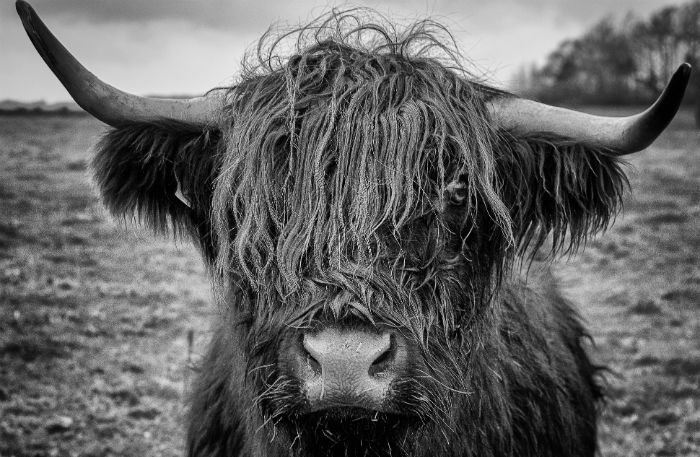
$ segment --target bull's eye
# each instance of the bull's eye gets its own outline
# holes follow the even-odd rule
[[[448,202],[453,205],[459,205],[463,204],[467,196],[467,192],[465,184],[461,182],[456,182],[454,181],[446,186],[445,192],[445,196]]]
[[[461,324],[457,324],[449,333],[449,337],[452,339],[458,338],[461,334],[462,332],[462,328]]]

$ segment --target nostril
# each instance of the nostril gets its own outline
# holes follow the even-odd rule
[[[321,366],[319,362],[309,354],[307,352],[306,357],[306,363],[308,368],[313,372],[315,376],[319,376],[323,373],[322,372]]]
[[[306,368],[313,372],[314,376],[319,376],[322,374],[322,370],[321,365],[317,359],[312,355],[311,351],[314,351],[307,344],[305,336],[301,335],[299,343],[300,343],[302,353],[305,360]]]
[[[394,335],[390,335],[388,344],[385,350],[379,354],[379,355],[373,362],[369,368],[369,376],[380,376],[390,368],[394,361],[396,354],[396,343]]]

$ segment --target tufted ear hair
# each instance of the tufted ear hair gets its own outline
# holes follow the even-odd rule
[[[221,165],[219,150],[221,139],[221,131],[214,129],[207,129],[191,124],[173,121],[129,124],[113,129],[105,135],[98,145],[92,165],[98,186],[106,205],[115,216],[125,219],[134,218],[144,223],[158,233],[192,234],[200,244],[205,254],[212,254],[215,244],[210,230],[211,198],[215,177]]]
[[[532,257],[551,235],[551,255],[573,252],[591,236],[607,228],[621,208],[623,192],[629,184],[621,166],[623,162],[615,153],[606,149],[547,134],[519,136],[503,131],[498,140],[496,168],[503,199],[509,209],[513,223],[513,230],[519,254]]]

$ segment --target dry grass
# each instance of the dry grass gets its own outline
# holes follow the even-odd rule
[[[608,406],[603,413],[600,437],[601,454],[607,457],[630,456],[700,456],[700,133],[693,126],[691,113],[683,111],[653,147],[630,158],[628,172],[631,182],[631,191],[625,200],[625,209],[611,230],[591,243],[584,252],[557,268],[570,297],[577,302],[588,322],[596,343],[593,353],[597,361],[611,368]]]
[[[112,222],[101,206],[87,173],[88,150],[102,130],[100,124],[87,118],[4,118],[0,122],[0,429],[0,456],[81,455],[166,456],[182,454],[183,389],[187,381],[187,333],[192,328],[195,336],[195,356],[206,337],[207,322],[212,312],[207,282],[198,255],[189,245],[155,238],[131,226],[127,230]],[[690,113],[683,113],[653,148],[630,159],[632,190],[614,228],[591,243],[581,255],[555,266],[570,296],[579,303],[597,343],[594,357],[611,368],[608,406],[602,416],[600,447],[604,456],[695,456],[700,454],[700,151],[700,135],[693,129]]]
[[[187,375],[187,331],[193,328],[199,344],[207,339],[204,333],[209,308],[209,289],[198,254],[187,244],[157,239],[131,226],[127,231],[113,222],[103,209],[87,173],[88,150],[102,130],[101,124],[86,118],[3,118],[0,128],[0,344],[0,456],[79,455],[181,456],[183,391]]]

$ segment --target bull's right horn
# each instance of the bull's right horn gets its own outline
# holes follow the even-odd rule
[[[500,128],[513,131],[521,134],[549,132],[575,140],[601,146],[622,154],[640,151],[650,145],[670,123],[680,106],[690,76],[691,66],[685,62],[679,67],[662,93],[653,105],[644,112],[629,117],[612,117],[596,116],[540,103],[511,96],[499,96],[490,101],[488,106],[491,116]]]
[[[222,108],[223,97],[214,91],[206,96],[188,99],[165,99],[141,97],[124,92],[102,81],[80,64],[49,30],[28,3],[22,0],[17,0],[16,8],[27,34],[38,52],[78,105],[98,119],[112,126],[119,126],[129,123],[162,120],[176,120],[205,126],[215,121],[217,112]]]

